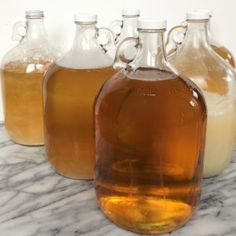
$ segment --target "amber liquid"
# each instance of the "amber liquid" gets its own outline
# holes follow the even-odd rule
[[[131,231],[152,234],[168,232],[172,231],[186,223],[192,215],[199,200],[201,188],[202,165],[206,115],[205,104],[198,92],[192,84],[187,84],[172,74],[159,70],[146,71],[142,69],[136,72],[135,78],[131,78],[120,75],[116,76],[105,84],[97,100],[95,111],[96,137],[96,189],[98,201],[106,216],[115,223]],[[139,76],[143,79],[138,80]]]
[[[45,143],[47,155],[50,162],[56,171],[62,175],[68,177],[75,179],[92,179],[94,176],[95,151],[93,125],[93,107],[95,98],[104,82],[116,72],[111,67],[107,68],[86,70],[80,69],[73,69],[65,68],[55,65],[49,69],[45,79],[44,89],[45,137]]]
[[[205,51],[205,47],[200,47],[198,50],[196,56],[196,50],[181,51],[172,57],[169,58],[169,62],[182,74],[186,75],[192,81],[201,89],[207,103],[208,115],[206,141],[204,160],[204,166],[203,177],[212,177],[221,173],[229,165],[232,158],[233,149],[235,141],[236,113],[236,104],[235,95],[236,82],[230,68],[228,68],[215,58]],[[204,63],[198,63],[195,61],[193,62],[189,59],[194,59],[196,58],[204,58]]]
[[[218,55],[220,56],[232,66],[235,68],[235,61],[233,56],[231,52],[226,48],[222,46],[217,46],[212,44],[211,46]]]
[[[1,72],[2,82],[3,99],[4,109],[5,123],[5,127],[9,135],[14,142],[25,145],[44,145],[43,124],[42,92],[43,77],[43,73],[47,67],[46,63],[42,63],[37,64],[23,65],[19,64],[11,63],[5,66]]]

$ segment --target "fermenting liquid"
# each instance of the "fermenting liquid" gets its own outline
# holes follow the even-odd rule
[[[135,72],[135,77],[119,75],[108,81],[104,86],[97,100],[95,110],[96,138],[96,188],[97,196],[100,206],[109,219],[121,226],[132,231],[151,234],[169,232],[186,223],[192,215],[199,200],[201,188],[202,159],[206,114],[204,102],[196,89],[174,75],[165,71],[140,69]]]
[[[214,176],[221,172],[229,165],[231,158],[233,150],[235,140],[236,120],[236,111],[235,104],[230,101],[225,100],[222,96],[205,92],[204,95],[205,95],[208,107],[208,121],[206,139],[206,146],[205,153],[204,166],[206,167],[204,170],[204,176],[207,177]],[[220,147],[220,149],[216,149],[216,147]]]
[[[226,48],[222,46],[218,46],[211,44],[211,46],[216,53],[227,62],[233,67],[235,68],[235,61],[233,56],[230,51]],[[168,52],[169,57],[170,56],[172,56],[176,51],[176,49],[173,49]]]
[[[94,147],[93,114],[93,108],[94,100],[104,82],[114,74],[114,71],[112,67],[97,69],[71,69],[54,65],[46,75],[44,87],[44,103],[45,125],[46,138],[45,143],[47,155],[50,162],[57,172],[65,176],[76,179],[89,179],[93,178],[94,163],[95,155]]]
[[[193,68],[191,60],[186,61],[186,59],[175,61],[170,58],[170,61],[181,73],[186,75],[197,85],[201,88],[207,104],[208,111],[206,141],[203,177],[212,177],[217,175],[223,171],[229,164],[231,159],[235,140],[236,120],[236,116],[235,83],[234,79],[230,78],[225,69],[213,59],[208,56],[205,56],[204,63],[195,63]],[[189,53],[189,58],[193,58],[194,56]],[[204,49],[199,50],[200,52]]]
[[[44,144],[43,129],[43,119],[42,98],[42,94],[43,74],[47,66],[48,62],[40,62],[36,64],[31,64],[25,65],[14,63],[10,63],[4,66],[4,68],[1,72],[2,76],[3,104],[4,104],[5,126],[12,140],[17,143],[25,145],[40,145]]]
[[[218,46],[211,44],[211,46],[218,55],[220,56],[232,66],[235,68],[235,61],[233,56],[231,52],[226,48],[222,46]]]

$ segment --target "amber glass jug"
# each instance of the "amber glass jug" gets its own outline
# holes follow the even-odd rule
[[[211,177],[219,174],[229,165],[232,155],[235,140],[236,120],[236,74],[232,67],[216,54],[209,43],[207,29],[210,16],[209,12],[201,11],[194,11],[187,14],[187,22],[188,22],[186,35],[182,44],[175,54],[169,57],[169,60],[173,67],[175,67],[178,72],[188,77],[201,89],[206,101],[208,110],[208,116],[206,142],[204,164],[204,177]]]
[[[42,91],[43,78],[43,74],[51,62],[55,61],[58,54],[52,47],[49,41],[45,30],[43,21],[44,15],[42,11],[26,11],[26,22],[19,22],[15,24],[13,35],[15,39],[19,40],[19,44],[8,52],[3,59],[1,69],[1,73],[5,122],[5,127],[12,140],[17,143],[25,145],[40,145],[44,144],[43,125]]]
[[[137,51],[136,57],[130,62],[126,69],[120,72],[105,83],[97,98],[95,108],[96,164],[96,191],[98,203],[107,217],[116,224],[131,231],[146,234],[154,234],[172,231],[180,227],[190,219],[197,206],[201,190],[201,184],[204,142],[206,121],[206,109],[204,99],[196,86],[192,83],[174,73],[170,68],[166,60],[165,51],[163,43],[163,36],[166,26],[166,21],[155,19],[143,19],[138,22],[139,34],[139,39],[126,39],[118,52],[121,59],[125,61],[125,48],[136,47]]]
[[[106,80],[112,76],[115,72],[112,66],[113,61],[106,53],[106,46],[114,43],[114,35],[107,29],[99,29],[96,27],[97,19],[96,15],[79,14],[75,16],[76,32],[74,42],[71,50],[62,58],[52,65],[46,73],[44,87],[44,107],[45,129],[45,141],[46,151],[49,161],[57,172],[64,176],[76,179],[92,179],[95,161],[93,123],[93,108],[94,100],[101,87]],[[103,40],[102,46],[98,43]]]
[[[186,34],[186,31],[188,23],[186,21],[179,25],[178,25],[174,27],[169,31],[166,44],[168,55],[174,54],[176,51],[181,45],[183,41]],[[212,38],[210,26],[210,20],[207,25],[207,29],[208,39],[213,50],[227,62],[233,67],[235,67],[235,60],[233,54],[224,46],[217,42]],[[212,13],[210,11],[206,10],[201,10],[201,12],[204,12],[212,17]]]

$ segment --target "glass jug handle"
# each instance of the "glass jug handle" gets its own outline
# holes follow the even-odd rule
[[[15,23],[13,27],[12,40],[15,41],[21,41],[24,37],[26,34],[26,22],[22,21],[19,21]]]
[[[120,44],[117,49],[116,58],[115,62],[120,63],[126,64],[126,67],[124,68],[127,68],[129,63],[133,61],[136,57],[141,47],[141,45],[138,38],[133,37],[129,37],[125,39],[120,43]]]
[[[110,26],[111,30],[114,32],[115,36],[115,41],[117,42],[118,39],[121,33],[123,25],[123,21],[121,20],[116,20],[112,21],[112,22]]]
[[[165,46],[166,46],[167,54],[168,55],[170,55],[175,52],[179,48],[182,43],[186,33],[187,27],[187,26],[186,22],[184,22],[180,25],[178,25],[170,29],[167,36],[167,40]]]
[[[98,44],[101,46],[105,53],[106,53],[111,50],[115,48],[115,36],[113,32],[108,28],[100,28],[98,29],[97,30],[97,36],[96,36]]]

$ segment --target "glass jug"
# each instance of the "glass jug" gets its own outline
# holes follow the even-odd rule
[[[127,38],[129,37],[133,37],[137,38],[138,36],[137,26],[139,17],[140,15],[140,10],[136,9],[125,9],[121,11],[123,12],[122,13],[123,18],[120,22],[120,20],[116,20],[112,22],[111,28],[116,35],[115,44],[116,44],[116,48],[118,48],[122,41]],[[118,60],[120,61],[115,61],[115,62],[113,66],[115,69],[119,69],[124,68],[125,64],[121,62],[123,61]]]
[[[43,79],[43,74],[51,62],[55,60],[58,54],[51,46],[44,27],[44,13],[41,11],[26,11],[26,22],[19,22],[14,26],[13,39],[18,40],[19,44],[8,52],[3,59],[1,67],[1,72],[3,96],[3,101],[5,121],[5,127],[12,140],[17,143],[25,145],[40,145],[44,144],[43,129],[42,89]]]
[[[186,35],[183,42],[176,52],[168,58],[172,66],[176,68],[178,72],[190,78],[202,91],[206,101],[208,110],[208,117],[205,152],[204,165],[204,177],[211,177],[219,174],[229,165],[232,155],[235,137],[236,123],[236,74],[232,67],[221,58],[215,52],[211,47],[208,39],[207,28],[210,16],[209,12],[199,11],[194,11],[187,14],[187,28]]]
[[[181,45],[183,41],[186,34],[187,24],[186,20],[185,22],[184,22],[180,25],[174,27],[169,31],[167,39],[166,48],[167,46],[168,55],[174,54],[176,51]],[[233,54],[225,47],[221,45],[212,38],[211,34],[210,25],[210,21],[207,26],[207,29],[208,39],[213,50],[227,62],[232,66],[235,67],[235,62]],[[204,12],[208,14],[209,14],[211,18],[212,16],[210,11],[204,10]]]
[[[127,48],[136,47],[137,51],[136,57],[130,62],[126,69],[120,72],[105,83],[97,98],[95,108],[96,174],[95,176],[97,200],[102,210],[109,219],[118,225],[132,231],[145,234],[153,234],[173,231],[183,225],[189,220],[197,206],[201,190],[201,184],[204,142],[206,119],[206,109],[204,100],[197,87],[191,82],[175,74],[169,66],[166,60],[165,51],[163,43],[163,36],[166,26],[166,21],[154,19],[143,19],[138,22],[139,34],[139,39],[129,38],[124,41],[117,54],[125,63],[125,52]]]
[[[108,56],[106,48],[114,44],[114,36],[112,32],[104,28],[96,28],[97,19],[96,15],[79,14],[75,16],[76,32],[74,42],[72,48],[64,57],[60,59],[50,67],[45,76],[44,89],[44,107],[45,129],[45,143],[47,156],[51,164],[57,172],[64,176],[75,179],[92,179],[93,175],[95,155],[94,150],[93,117],[93,108],[94,100],[103,83],[115,73],[116,73],[112,66],[114,60]]]

